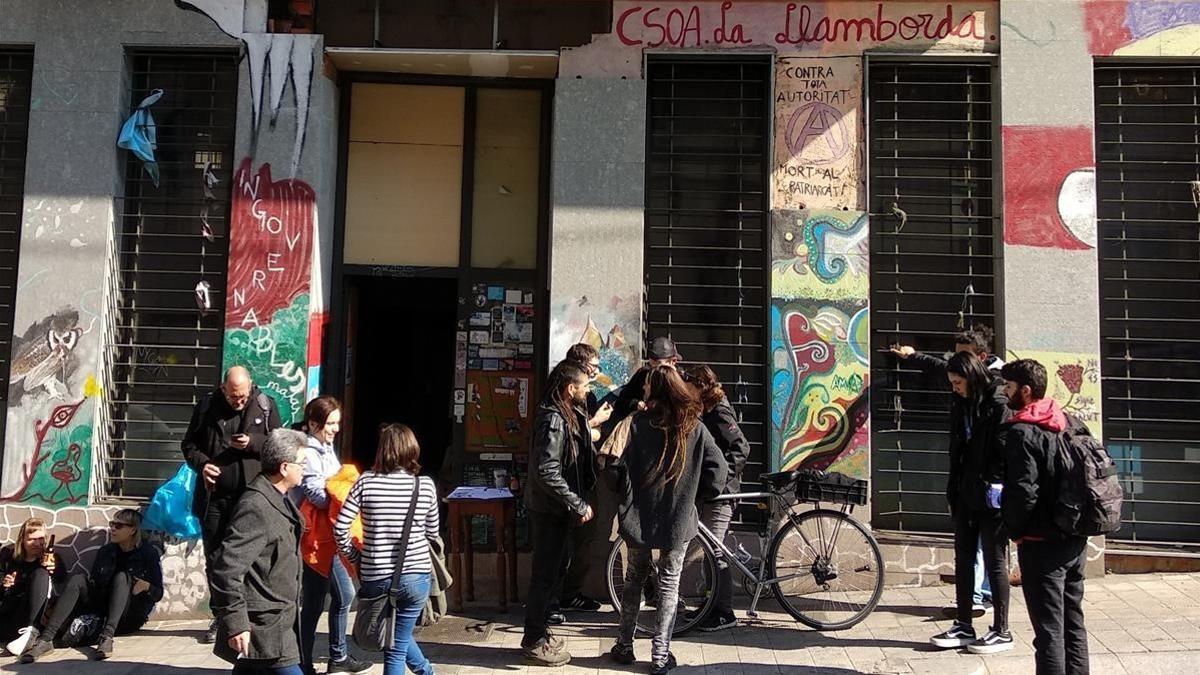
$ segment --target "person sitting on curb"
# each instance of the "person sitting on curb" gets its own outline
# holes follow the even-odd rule
[[[155,547],[142,539],[141,515],[134,509],[121,509],[114,514],[109,524],[109,543],[100,548],[93,563],[90,576],[82,572],[72,574],[38,638],[20,656],[20,663],[32,663],[53,650],[53,642],[68,619],[90,610],[101,615],[104,619],[95,653],[96,660],[105,660],[114,654],[114,636],[135,632],[145,624],[158,601],[163,597],[161,555]]]

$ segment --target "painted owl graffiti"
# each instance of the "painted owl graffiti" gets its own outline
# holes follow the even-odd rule
[[[14,341],[9,393],[10,404],[18,403],[24,394],[31,394],[42,388],[52,399],[62,399],[68,395],[67,379],[75,364],[73,354],[85,332],[79,325],[79,312],[73,308],[66,307],[30,326],[22,336]]]

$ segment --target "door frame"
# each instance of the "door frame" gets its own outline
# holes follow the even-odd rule
[[[483,78],[393,74],[366,72],[340,72],[338,78],[339,99],[337,167],[330,303],[330,334],[322,360],[327,366],[322,369],[321,390],[344,399],[346,392],[346,361],[349,336],[347,322],[349,317],[347,277],[429,277],[458,279],[458,331],[468,330],[467,321],[471,309],[472,289],[475,284],[513,282],[534,288],[534,333],[533,378],[530,395],[534,401],[539,400],[541,381],[537,374],[547,372],[549,335],[550,223],[550,190],[554,80],[503,78]],[[465,90],[459,253],[458,265],[454,267],[436,267],[346,264],[344,260],[350,123],[353,86],[357,83],[461,87]],[[472,223],[473,214],[476,95],[478,89],[531,89],[541,91],[540,123],[536,263],[535,269],[476,268],[471,265]],[[453,426],[453,443],[447,456],[447,461],[463,459],[466,445],[465,424],[455,422]],[[459,481],[462,462],[458,461],[454,481]],[[452,377],[454,364],[447,364]]]

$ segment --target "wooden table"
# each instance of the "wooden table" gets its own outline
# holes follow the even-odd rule
[[[517,561],[515,537],[516,525],[516,497],[502,499],[448,499],[450,528],[450,572],[455,581],[450,587],[450,611],[462,611],[464,590],[467,601],[474,601],[473,568],[473,545],[469,520],[476,516],[492,518],[495,522],[499,610],[506,613],[509,600],[517,602]]]

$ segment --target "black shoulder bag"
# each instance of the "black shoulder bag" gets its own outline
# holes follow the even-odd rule
[[[414,477],[414,487],[401,537],[402,545],[397,556],[389,590],[385,593],[375,597],[358,597],[356,615],[352,631],[352,636],[356,644],[361,648],[368,651],[383,652],[394,646],[394,626],[396,609],[395,598],[406,555],[417,502],[421,487],[419,477]]]

